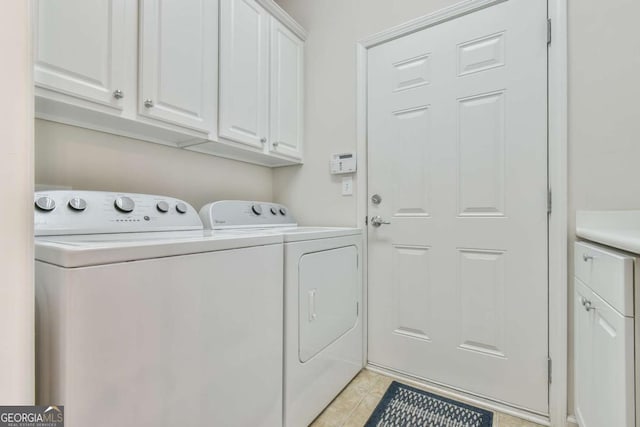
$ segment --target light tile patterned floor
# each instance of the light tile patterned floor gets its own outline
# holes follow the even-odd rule
[[[310,427],[363,427],[367,421],[393,379],[365,369],[344,389],[318,417]],[[543,427],[537,424],[504,414],[495,412],[494,417],[493,427]]]

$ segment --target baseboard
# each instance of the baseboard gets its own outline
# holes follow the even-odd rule
[[[579,426],[576,419],[574,415],[569,415],[567,418],[567,427],[579,427]]]
[[[529,421],[545,426],[550,426],[550,422],[549,418],[538,414],[532,413],[523,409],[513,407],[506,404],[484,398],[440,385],[432,383],[421,378],[414,377],[403,373],[369,363],[366,368],[370,370],[393,378],[411,385],[413,385],[442,396],[466,402],[486,408],[490,410],[499,412]]]

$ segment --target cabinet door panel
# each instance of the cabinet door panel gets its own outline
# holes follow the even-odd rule
[[[141,115],[205,132],[215,132],[215,118],[217,63],[217,0],[143,0],[141,4],[141,21],[140,88],[139,111]]]
[[[593,299],[591,292],[577,277],[574,282],[574,354],[575,376],[574,382],[575,386],[575,414],[580,426],[585,427],[595,427],[591,421],[592,417],[591,411],[593,407],[592,397],[593,389],[593,376],[589,374],[593,369],[593,357],[592,353],[593,339],[592,335],[593,327],[593,317],[585,309],[583,305],[583,301],[588,301]]]
[[[220,136],[253,147],[262,148],[262,139],[267,137],[268,99],[268,47],[268,16],[265,10],[253,0],[221,0],[220,85],[220,121],[219,125]]]
[[[34,6],[35,15],[34,60],[34,79],[37,86],[105,105],[122,110],[122,101],[112,95],[116,89],[124,90],[125,80],[125,54],[124,44],[126,32],[126,0],[38,0]]]
[[[592,412],[593,418],[586,425],[597,426],[609,426],[631,427],[635,426],[634,385],[634,359],[633,318],[623,316],[600,298],[594,293],[592,303],[594,308],[593,313],[593,368],[591,372],[593,376],[594,398],[592,402]]]
[[[273,152],[298,159],[302,158],[303,122],[303,42],[290,31],[274,18],[272,18],[271,30],[271,72],[270,147]]]
[[[634,393],[634,329],[633,318],[623,316],[576,278],[575,282],[574,315],[575,408],[578,424],[582,427],[616,426],[625,427],[633,427],[635,422]]]

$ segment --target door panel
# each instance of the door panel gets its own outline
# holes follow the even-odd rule
[[[216,115],[215,107],[217,76],[217,1],[203,0],[192,0],[177,2],[169,0],[144,0],[141,4],[141,26],[140,85],[139,113],[144,116],[187,127],[207,133],[215,133]]]
[[[593,292],[592,304],[594,308],[592,316],[592,369],[587,372],[593,376],[594,391],[591,425],[595,426],[614,425],[624,427],[635,427],[635,407],[634,390],[635,382],[634,367],[633,318],[623,316]],[[575,306],[578,311],[582,310],[582,306]]]
[[[547,248],[546,1],[511,0],[369,49],[368,63],[368,195],[379,194],[383,202],[369,205],[369,216],[379,215],[392,224],[369,228],[369,359],[373,363],[540,413],[547,414]]]
[[[34,5],[35,16],[34,59],[35,64],[34,78],[36,85],[122,110],[123,102],[112,95],[115,90],[125,90],[125,53],[124,44],[126,31],[125,26],[126,0],[59,0],[55,1],[39,0]]]
[[[271,151],[279,154],[298,159],[302,158],[303,118],[303,42],[276,19],[271,17],[271,76],[270,141]]]
[[[269,73],[268,55],[269,43],[269,17],[266,11],[253,0],[221,0],[221,11],[220,94],[220,131],[220,136],[253,147],[262,148],[267,136]]]
[[[593,294],[579,279],[575,279],[574,284],[574,367],[576,374],[574,380],[575,387],[574,394],[575,415],[579,425],[583,427],[596,427],[590,422],[593,418],[591,413],[594,403],[592,395],[593,393],[593,375],[579,375],[580,372],[592,372],[593,366],[593,356],[592,352],[593,342],[593,316],[583,308],[582,300],[589,301],[593,301]]]
[[[397,285],[393,301],[396,326],[394,333],[429,341],[432,327],[430,313],[428,306],[431,300],[429,296],[430,287],[429,280],[429,248],[425,247],[399,246],[393,246],[393,272],[404,272],[394,277],[394,281]]]
[[[358,252],[356,246],[349,246],[340,248],[304,254],[300,259],[298,268],[300,292],[298,302],[299,338],[300,342],[299,353],[299,361],[304,363],[315,356],[330,344],[338,339],[355,326],[357,319],[357,307],[358,295],[356,287],[358,283]]]

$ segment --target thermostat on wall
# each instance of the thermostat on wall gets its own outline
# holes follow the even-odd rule
[[[332,158],[330,162],[330,166],[331,174],[345,174],[352,173],[356,172],[356,155],[353,153],[341,153],[339,154],[333,154]]]

